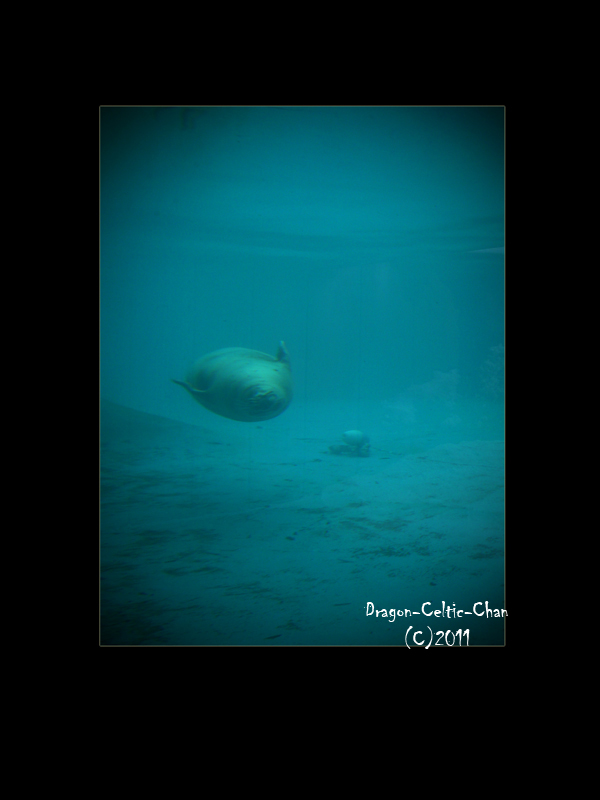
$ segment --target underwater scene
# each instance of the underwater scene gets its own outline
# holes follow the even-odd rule
[[[504,181],[505,109],[501,107],[101,107],[100,112],[100,644],[104,646],[375,646],[428,647],[504,646],[506,642],[504,479]]]

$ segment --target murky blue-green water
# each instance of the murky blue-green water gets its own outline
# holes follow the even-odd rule
[[[104,108],[101,112],[101,392],[102,396],[101,643],[124,645],[244,645],[405,644],[407,631],[443,631],[445,644],[469,636],[470,644],[503,644],[506,619],[478,611],[504,608],[504,108],[269,108]],[[275,355],[280,339],[287,343],[294,383],[294,399],[281,416],[257,423],[239,422],[206,411],[176,384],[199,356],[224,347],[245,347]],[[355,428],[370,436],[370,448],[358,454],[343,449],[342,433]],[[448,608],[470,612],[459,617],[427,613]]]

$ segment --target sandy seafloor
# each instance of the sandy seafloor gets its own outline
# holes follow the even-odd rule
[[[101,408],[101,645],[404,645],[408,626],[423,632],[420,642],[440,641],[436,631],[451,632],[445,642],[459,644],[458,630],[469,629],[469,645],[504,644],[506,619],[469,616],[458,618],[366,615],[369,601],[375,609],[430,610],[451,606],[471,612],[476,602],[506,609],[504,586],[504,446],[500,408],[474,402],[428,415],[391,407],[373,409],[370,425],[361,425],[373,444],[368,458],[330,454],[329,445],[339,443],[352,415],[338,404],[307,406],[258,425],[229,421],[198,408],[199,425],[189,425],[104,402]]]

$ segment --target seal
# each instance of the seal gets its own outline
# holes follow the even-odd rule
[[[199,359],[189,371],[185,381],[171,380],[187,390],[197,402],[214,413],[233,420],[249,422],[263,421],[280,415],[288,406],[292,398],[292,379],[288,353],[285,343],[281,340],[275,357],[258,351],[244,348],[225,348],[210,353]]]

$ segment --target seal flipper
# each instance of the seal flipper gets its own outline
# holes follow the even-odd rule
[[[199,390],[194,388],[188,383],[184,381],[180,381],[175,379],[171,379],[174,383],[179,385],[186,389],[192,396],[202,395],[206,393],[206,390]]]
[[[284,341],[280,341],[279,344],[276,356],[276,360],[285,363],[289,364],[289,355]]]

